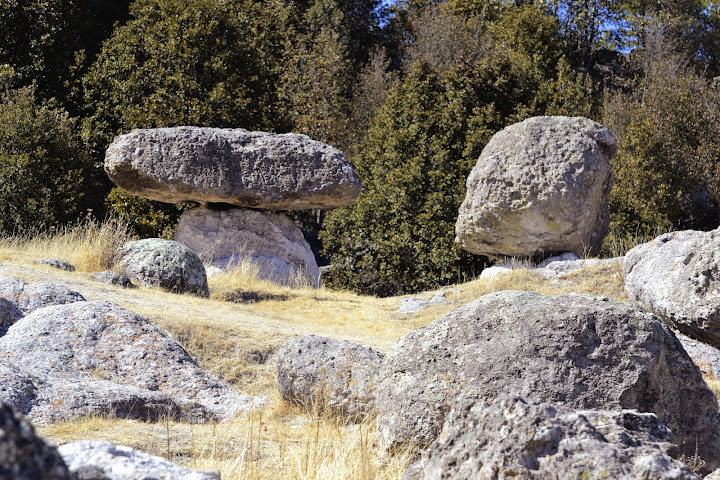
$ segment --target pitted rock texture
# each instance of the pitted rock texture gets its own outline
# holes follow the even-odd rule
[[[376,385],[376,377],[383,358],[381,353],[369,347],[349,342],[312,335],[290,340],[283,345],[277,354],[277,384],[281,395],[285,400],[305,407],[316,408],[320,411],[326,411],[348,421],[360,421],[375,409]]]
[[[198,256],[190,248],[177,242],[154,238],[128,242],[118,251],[118,265],[121,273],[136,281],[146,287],[157,287],[177,293],[190,293],[205,297],[209,296],[209,289],[204,265]]]
[[[107,442],[97,441],[79,441],[60,446],[58,450],[68,467],[73,478],[79,480],[136,480],[141,479],[156,480],[220,480],[220,474],[216,471],[193,470],[173,463],[163,458],[155,456],[124,446],[117,446]]]
[[[538,400],[526,400],[518,396],[502,395],[490,404],[463,398],[454,405],[439,437],[426,452],[426,458],[413,465],[406,473],[404,480],[439,480],[443,479],[464,480],[495,480],[511,478],[519,480],[542,480],[551,479],[566,480],[589,479],[637,480],[701,480],[688,467],[670,455],[677,455],[677,448],[667,442],[671,432],[652,414],[639,414],[633,411],[578,411],[560,404],[544,403]]]
[[[80,302],[72,304],[48,307],[28,315],[13,325],[0,340],[0,367],[0,380],[8,369],[19,386],[15,391],[16,403],[23,403],[30,419],[34,421],[61,421],[76,415],[103,414],[126,418],[156,420],[164,415],[192,422],[225,419],[251,406],[253,399],[236,393],[230,386],[197,366],[181,346],[145,319],[116,305],[105,302]],[[34,384],[37,391],[20,392],[29,385],[22,381],[23,376]],[[9,394],[0,388],[3,399]]]
[[[134,195],[159,201],[174,203],[190,201],[205,203],[227,203],[242,207],[267,210],[331,209],[351,205],[360,194],[361,184],[352,167],[342,152],[325,144],[297,134],[275,134],[234,129],[184,127],[138,130],[116,137],[106,152],[105,169],[111,180],[124,190]]]
[[[76,268],[66,260],[58,258],[50,258],[48,259],[41,259],[37,261],[37,263],[47,265],[54,268],[60,269],[65,271],[72,272],[76,271]]]
[[[222,268],[230,266],[244,260],[250,260],[258,266],[261,277],[282,284],[294,284],[298,281],[319,287],[319,270],[313,253],[299,228],[286,215],[245,209],[214,210],[205,208],[196,208],[184,212],[180,219],[175,240],[187,246],[197,253],[202,259]]]
[[[15,303],[5,298],[0,297],[0,336],[3,336],[7,332],[8,328],[18,320],[23,317],[23,314],[15,304]]]
[[[587,295],[545,296],[530,292],[504,291],[486,295],[451,312],[440,319],[400,339],[385,357],[378,378],[378,432],[381,446],[389,450],[412,444],[424,447],[435,439],[443,423],[448,406],[470,390],[478,392],[479,397],[490,401],[502,392],[566,404],[571,408],[608,410],[629,409],[654,413],[676,433],[674,441],[689,456],[694,455],[697,438],[699,455],[714,469],[720,462],[720,421],[716,399],[704,381],[699,371],[668,327],[656,317],[629,305]]]
[[[456,242],[463,248],[473,253],[497,257],[511,256],[540,257],[570,252],[579,256],[598,251],[609,225],[608,197],[613,183],[609,161],[617,152],[616,140],[604,126],[582,117],[535,117],[508,127],[494,135],[483,151],[467,180],[467,195],[461,207],[456,225]]]
[[[131,281],[127,276],[123,275],[111,270],[107,270],[102,272],[93,273],[92,277],[100,282],[122,287],[123,288],[137,288]]]
[[[33,428],[22,416],[7,405],[0,402],[0,478],[10,480],[70,480],[70,475],[64,462],[55,447],[49,445],[36,434]]]
[[[686,335],[708,344],[720,347],[720,229],[709,232],[681,231],[661,235],[650,242],[631,249],[626,255],[624,264],[625,290],[628,300],[655,314]]]
[[[10,277],[0,277],[0,297],[4,298],[13,302],[22,312],[29,313],[46,306],[67,304],[86,300],[80,293],[71,290],[61,285],[46,283],[33,283],[29,284]]]
[[[15,363],[10,363],[4,359],[0,359],[0,401],[11,407],[21,414],[26,415],[30,412],[33,402],[37,396],[37,390],[33,381],[38,381],[23,368]]]

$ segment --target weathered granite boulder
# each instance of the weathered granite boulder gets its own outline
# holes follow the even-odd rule
[[[281,396],[287,401],[309,408],[316,408],[320,411],[328,411],[350,421],[360,421],[375,409],[376,383],[376,376],[383,358],[382,354],[369,347],[349,342],[312,335],[290,340],[283,345],[277,355],[277,383]]]
[[[92,275],[93,278],[103,283],[111,285],[119,286],[123,288],[137,288],[127,276],[123,275],[111,270],[106,270],[106,271],[94,273]]]
[[[16,410],[18,412],[26,415],[30,412],[33,402],[37,396],[37,390],[32,380],[37,380],[16,362],[10,363],[4,359],[0,359],[0,401]]]
[[[671,456],[677,456],[677,448],[667,441],[671,432],[652,414],[643,414],[632,411],[578,411],[560,404],[547,403],[504,394],[490,404],[470,399],[462,399],[454,405],[439,437],[430,447],[425,458],[412,466],[406,473],[404,480],[438,480],[442,479],[465,480],[493,480],[510,478],[521,480],[561,479],[565,480],[590,479],[636,480],[641,479],[654,479],[701,480],[688,467]]]
[[[612,186],[612,176],[609,161],[617,152],[617,142],[605,127],[588,119],[579,117],[535,117],[510,126],[494,135],[483,151],[467,180],[467,194],[459,212],[456,228],[456,242],[463,248],[473,253],[497,257],[512,256],[539,257],[571,252],[577,255],[597,252],[609,226],[608,196]]]
[[[587,295],[545,296],[529,292],[503,291],[483,296],[449,313],[439,320],[400,339],[385,357],[378,378],[378,429],[381,446],[388,450],[412,444],[424,447],[435,439],[443,423],[448,406],[469,390],[477,391],[480,398],[491,400],[503,392],[565,404],[571,408],[608,410],[631,409],[654,413],[675,432],[674,442],[690,457],[694,453],[697,439],[699,455],[713,468],[720,465],[720,420],[716,399],[705,383],[699,371],[668,327],[656,317],[629,305]]]
[[[46,283],[33,283],[29,284],[10,277],[0,277],[0,297],[4,298],[13,302],[22,312],[29,313],[46,306],[67,304],[86,300],[80,293],[71,290],[61,285]]]
[[[237,412],[251,407],[254,399],[237,393],[228,385],[199,367],[179,344],[145,319],[116,305],[105,302],[78,302],[67,305],[47,307],[30,314],[14,324],[0,340],[0,367],[0,377],[14,378],[18,387],[11,392],[0,389],[2,399],[15,396],[14,404],[21,404],[32,421],[57,421],[80,415],[102,414],[120,417],[156,420],[164,415],[192,422],[226,419]],[[32,390],[22,377],[33,380]]]
[[[350,205],[358,197],[361,187],[358,177],[342,152],[325,144],[297,134],[274,134],[236,129],[185,127],[138,130],[116,137],[106,152],[105,169],[111,180],[130,194],[164,202],[176,203],[188,201],[226,203],[254,209],[275,210],[331,209]]]
[[[628,300],[657,315],[684,334],[708,344],[720,347],[720,229],[709,232],[691,231],[680,231],[662,235],[650,242],[631,249],[626,255],[624,264],[625,290]]]
[[[319,286],[319,270],[313,253],[299,228],[285,215],[246,209],[237,209],[215,210],[204,208],[197,208],[184,212],[181,216],[175,240],[187,246],[198,254],[202,259],[220,267],[236,264],[242,259],[249,259],[259,267],[261,277],[283,284],[292,284],[300,281]]]
[[[178,293],[190,293],[206,297],[210,295],[204,265],[198,256],[188,247],[177,242],[154,238],[142,240],[127,242],[118,252],[118,266],[122,273],[146,287],[157,287]]]
[[[0,402],[0,478],[8,480],[70,480],[70,476],[67,468],[56,448],[49,445],[36,434],[33,428],[22,416],[7,405]]]
[[[15,303],[5,298],[0,297],[0,336],[3,336],[7,332],[8,328],[18,320],[23,317],[23,313],[18,308]]]
[[[681,334],[676,334],[677,337],[685,350],[703,374],[711,378],[720,379],[720,349],[692,339]]]
[[[58,450],[75,480],[136,480],[141,479],[156,480],[220,480],[220,473],[216,471],[193,470],[173,463],[163,458],[155,456],[124,446],[116,446],[108,442],[96,441],[79,441],[60,446]]]
[[[41,259],[37,260],[37,264],[43,264],[55,268],[70,272],[76,271],[76,268],[72,264],[65,260],[60,258],[49,258],[45,259]]]

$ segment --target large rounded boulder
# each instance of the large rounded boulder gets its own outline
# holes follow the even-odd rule
[[[328,412],[350,421],[360,421],[375,409],[376,377],[383,358],[382,354],[369,347],[349,342],[311,335],[293,339],[285,343],[278,353],[277,360],[277,383],[281,396],[287,401],[306,407]]]
[[[350,205],[360,194],[361,184],[352,167],[343,153],[332,147],[299,134],[276,134],[243,130],[184,126],[180,127],[137,130],[117,137],[106,151],[105,170],[110,178],[117,186],[133,195],[168,203],[195,201],[202,203],[224,203],[253,209],[274,210],[331,209]]]
[[[449,406],[462,395],[473,392],[480,398],[490,401],[503,392],[564,404],[572,408],[609,410],[628,409],[654,413],[675,432],[674,441],[688,457],[693,456],[697,440],[698,453],[712,469],[720,465],[720,420],[717,401],[704,381],[700,372],[669,328],[655,316],[629,305],[587,295],[545,296],[531,292],[505,291],[486,295],[451,312],[435,322],[400,339],[385,357],[378,378],[378,428],[381,445],[388,450],[413,444],[422,447],[433,441],[442,427]]]
[[[661,480],[700,480],[700,477],[673,456],[677,456],[677,448],[667,441],[671,433],[654,414],[641,414],[634,411],[578,411],[560,404],[546,403],[510,395],[501,395],[491,403],[464,398],[455,404],[439,438],[432,444],[422,460],[411,466],[403,480],[496,480],[510,478],[518,480],[575,479],[602,479],[625,480],[650,479]]]
[[[177,293],[190,293],[205,297],[209,296],[209,290],[205,268],[200,258],[189,248],[181,243],[155,238],[128,242],[118,251],[118,265],[121,273],[147,287],[157,287]]]
[[[626,254],[624,263],[625,289],[628,300],[657,315],[681,332],[704,343],[720,347],[720,229],[709,232],[691,231],[680,231],[662,235],[649,242],[635,247]]]
[[[510,126],[494,135],[483,151],[467,180],[467,194],[459,212],[456,228],[456,242],[463,248],[473,253],[495,257],[513,256],[538,257],[571,252],[579,255],[597,252],[609,226],[608,198],[612,185],[612,176],[609,161],[617,152],[616,140],[605,127],[588,119],[580,117],[535,117]]]

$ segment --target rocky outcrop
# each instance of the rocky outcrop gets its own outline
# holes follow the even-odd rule
[[[682,231],[665,234],[648,243],[637,246],[627,253],[624,261],[625,289],[628,300],[657,315],[681,332],[704,343],[720,347],[720,229],[709,232]]]
[[[0,297],[0,336],[3,336],[7,332],[8,328],[18,320],[23,317],[23,314],[14,303],[4,298]]]
[[[376,383],[376,376],[383,358],[382,354],[369,347],[344,341],[311,335],[293,339],[285,343],[277,354],[277,383],[281,396],[288,401],[309,408],[316,408],[320,411],[325,411],[350,421],[360,421],[375,409]]]
[[[483,296],[399,340],[385,357],[378,378],[378,431],[382,448],[393,449],[411,444],[426,446],[435,439],[444,421],[447,407],[470,390],[476,391],[480,398],[490,401],[503,392],[564,404],[572,408],[609,410],[630,409],[654,413],[676,433],[675,442],[690,457],[695,451],[695,443],[699,438],[698,453],[712,469],[720,465],[720,423],[716,399],[703,380],[701,374],[668,327],[656,317],[629,305],[586,295],[545,296],[528,292],[504,291]]]
[[[177,293],[190,293],[205,297],[209,296],[209,291],[205,269],[201,260],[190,248],[177,242],[154,238],[128,242],[118,252],[118,265],[121,273],[147,287],[157,287]]]
[[[55,448],[49,445],[36,434],[33,428],[22,416],[7,405],[0,402],[0,478],[10,480],[70,480],[68,469]]]
[[[106,270],[106,271],[94,273],[92,275],[93,278],[100,282],[125,288],[137,288],[131,281],[127,276],[123,275],[111,270]]]
[[[125,446],[116,446],[107,442],[95,441],[79,441],[60,446],[58,450],[68,467],[73,478],[79,480],[129,480],[146,479],[179,480],[220,480],[220,472],[214,471],[192,470],[173,463],[161,457],[153,456]]]
[[[163,202],[175,203],[188,201],[225,203],[253,209],[274,210],[331,209],[350,205],[358,197],[361,188],[359,179],[343,153],[336,149],[302,135],[252,132],[241,129],[228,129],[193,127],[175,127],[140,130],[116,137],[106,152],[105,169],[110,178],[117,186],[133,195]]]
[[[0,379],[3,385],[0,395],[22,407],[33,421],[60,421],[75,416],[99,414],[128,418],[156,420],[164,416],[195,422],[224,419],[252,406],[253,399],[236,393],[230,386],[198,367],[181,346],[145,319],[116,305],[105,302],[79,302],[73,304],[47,307],[28,315],[13,325],[0,340]],[[11,388],[4,378],[12,378],[17,388]]]
[[[184,212],[181,216],[175,240],[187,246],[198,254],[202,259],[222,268],[236,264],[243,259],[251,261],[258,266],[260,277],[283,284],[308,283],[315,286],[319,284],[319,270],[313,253],[298,227],[287,216],[274,213],[243,209],[215,210],[204,208],[197,208]]]
[[[465,398],[455,404],[438,439],[430,447],[423,460],[410,467],[403,480],[472,480],[479,479],[492,480],[510,478],[519,480],[572,479],[604,479],[625,480],[652,479],[701,480],[688,467],[671,457],[677,455],[677,448],[668,441],[672,433],[654,415],[632,411],[578,411],[560,404],[546,403],[510,395],[501,395],[490,404]]]
[[[22,312],[29,313],[46,306],[67,304],[86,300],[80,293],[71,290],[61,285],[46,283],[33,283],[29,284],[10,277],[0,277],[0,297],[4,298],[13,302]]]
[[[578,255],[597,252],[607,231],[609,223],[608,197],[612,186],[612,176],[609,161],[617,152],[617,142],[605,127],[586,118],[554,117],[535,117],[510,126],[494,135],[483,151],[467,180],[467,194],[459,212],[456,228],[456,242],[463,248],[473,253],[497,257],[511,256],[538,257],[568,252]]]

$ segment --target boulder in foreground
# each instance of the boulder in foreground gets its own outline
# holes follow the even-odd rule
[[[435,322],[400,339],[386,355],[378,377],[378,429],[381,446],[387,449],[403,448],[408,445],[427,446],[436,438],[445,419],[446,407],[471,390],[478,393],[479,398],[490,401],[502,392],[564,404],[575,409],[617,410],[628,409],[654,413],[675,433],[674,441],[689,458],[694,454],[697,439],[699,456],[707,462],[710,469],[720,467],[720,419],[717,402],[698,369],[669,328],[658,318],[629,305],[587,295],[545,296],[529,292],[503,291],[483,296],[449,313]]]
[[[566,480],[589,479],[637,480],[701,480],[687,466],[673,458],[677,453],[677,448],[667,441],[671,433],[654,414],[644,414],[633,411],[580,411],[558,404],[540,402],[510,395],[501,395],[491,403],[464,398],[454,405],[439,437],[430,447],[424,460],[412,465],[403,480],[496,480],[510,478],[521,480],[540,480],[551,479]]]
[[[579,255],[597,253],[609,226],[608,198],[612,185],[612,176],[609,161],[617,152],[616,140],[604,126],[583,117],[534,117],[508,127],[494,135],[481,154],[467,181],[467,195],[461,207],[456,225],[456,241],[461,247],[473,253],[495,257],[542,257],[569,252]]]
[[[117,186],[133,195],[163,202],[174,203],[192,201],[203,203],[226,203],[242,207],[267,210],[331,209],[351,205],[361,192],[360,181],[343,153],[334,148],[303,135],[251,132],[241,129],[223,129],[185,126],[181,127],[138,130],[116,137],[106,152],[105,169],[110,178]]]

